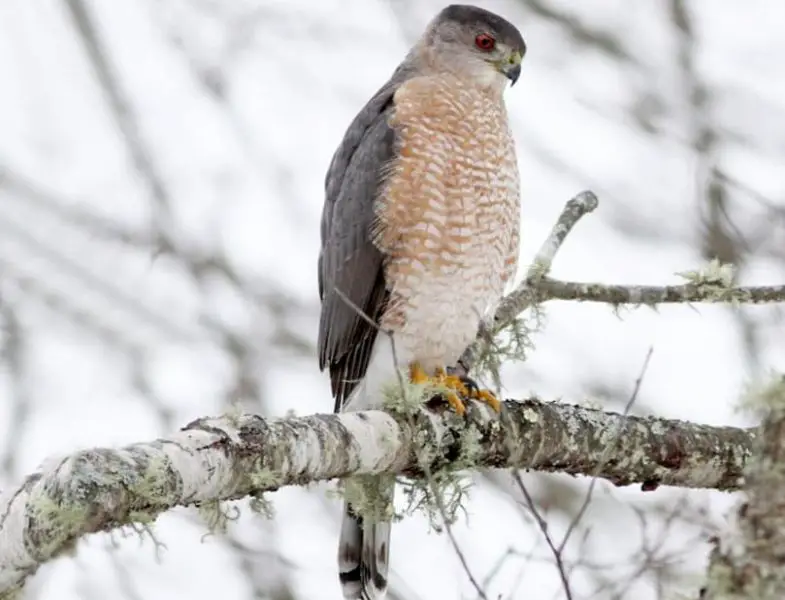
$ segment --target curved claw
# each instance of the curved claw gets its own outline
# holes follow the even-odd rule
[[[466,407],[463,401],[456,392],[449,392],[444,395],[448,403],[453,409],[457,415],[462,416],[466,413]]]
[[[498,413],[501,411],[501,403],[491,391],[486,389],[481,389],[475,380],[465,375],[460,376],[461,381],[468,392],[468,397],[470,398],[487,404]]]

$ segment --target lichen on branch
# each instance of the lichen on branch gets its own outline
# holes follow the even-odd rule
[[[209,506],[211,502],[235,499],[290,485],[300,485],[353,475],[395,474],[421,480],[427,471],[436,475],[447,466],[517,468],[596,476],[620,485],[639,483],[650,489],[658,485],[713,488],[723,490],[737,489],[754,437],[746,430],[703,426],[678,421],[629,416],[533,399],[504,402],[500,416],[485,405],[472,402],[464,419],[442,408],[395,415],[380,411],[318,415],[267,420],[255,415],[233,415],[223,418],[200,419],[169,437],[116,449],[106,448],[88,449],[49,463],[15,487],[0,494],[0,595],[16,588],[42,564],[69,550],[80,536],[136,522],[150,523],[159,513],[179,505]]]
[[[753,447],[754,453],[745,470],[745,490],[747,498],[740,506],[735,519],[735,528],[717,540],[711,554],[707,586],[701,597],[710,600],[780,600],[785,597],[785,495],[785,376],[779,376],[753,396],[755,400],[746,399],[747,406],[766,412]]]

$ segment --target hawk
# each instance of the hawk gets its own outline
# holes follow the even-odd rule
[[[516,153],[502,96],[508,82],[517,82],[526,48],[519,30],[502,17],[472,5],[451,5],[439,12],[390,78],[355,117],[333,157],[326,176],[318,270],[321,313],[318,341],[320,368],[329,370],[336,412],[381,408],[382,390],[403,370],[414,383],[435,383],[451,391],[445,398],[460,415],[469,396],[487,402],[499,410],[497,398],[468,379],[447,372],[475,337],[482,319],[495,308],[517,267],[520,202]],[[384,598],[387,586],[390,518],[364,519],[346,502],[337,556],[344,598],[369,600]],[[392,505],[394,482],[380,493]]]

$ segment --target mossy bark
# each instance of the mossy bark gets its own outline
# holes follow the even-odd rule
[[[259,494],[286,485],[299,485],[352,475],[394,473],[417,477],[423,474],[423,455],[428,457],[427,469],[432,475],[459,462],[462,468],[481,467],[519,468],[602,477],[618,485],[640,483],[646,490],[662,485],[736,490],[755,437],[742,429],[705,426],[653,418],[629,417],[576,406],[532,400],[505,402],[500,416],[484,405],[472,403],[465,419],[446,411],[427,411],[397,416],[378,411],[267,420],[249,414],[197,420],[170,437],[117,449],[89,449],[46,464],[41,471],[27,477],[16,489],[7,489],[0,497],[0,598],[11,593],[42,564],[72,548],[78,537],[135,522],[147,523],[174,506],[200,504]],[[424,454],[422,443],[431,445]]]

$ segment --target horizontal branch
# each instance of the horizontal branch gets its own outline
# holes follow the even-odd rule
[[[38,473],[28,476],[19,487],[0,494],[0,598],[19,587],[39,566],[71,548],[81,536],[135,522],[149,522],[171,507],[239,498],[287,486],[362,474],[395,473],[418,477],[426,466],[417,462],[424,445],[429,448],[427,470],[432,473],[451,465],[459,458],[465,466],[519,468],[603,477],[617,485],[640,483],[648,490],[660,485],[736,490],[755,436],[742,429],[703,426],[677,421],[626,416],[558,403],[547,403],[532,399],[521,402],[507,401],[499,418],[486,406],[473,403],[465,420],[448,411],[443,414],[422,410],[411,418],[375,411],[268,420],[252,415],[197,420],[170,437],[117,449],[101,448],[85,450],[46,465]]]
[[[785,285],[773,286],[757,286],[725,287],[703,283],[665,286],[617,285],[561,281],[544,277],[534,285],[537,301],[554,300],[564,300],[598,302],[613,304],[636,304],[653,305],[665,303],[740,303],[750,304],[785,302]]]

